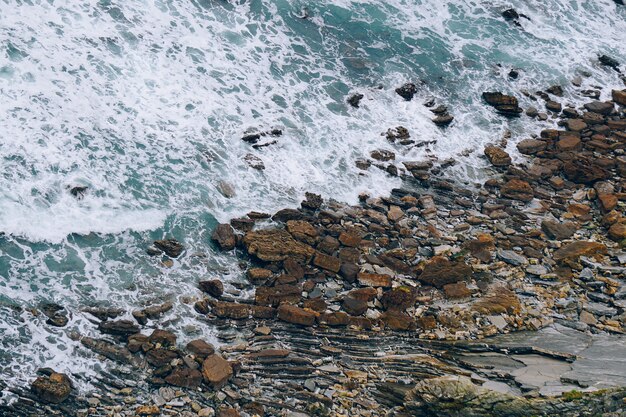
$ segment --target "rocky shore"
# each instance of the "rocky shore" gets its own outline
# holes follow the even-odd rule
[[[300,206],[271,213],[254,212],[216,227],[211,236],[217,247],[237,257],[248,282],[236,288],[216,276],[198,281],[198,292],[183,299],[194,306],[198,320],[213,323],[223,344],[219,350],[201,338],[182,345],[173,330],[160,327],[160,318],[173,307],[167,303],[132,312],[133,320],[119,318],[125,313],[114,308],[86,311],[100,320],[99,336],[73,335],[87,349],[116,364],[114,371],[91,383],[102,388],[94,393],[76,392],[71,377],[44,368],[27,389],[11,388],[21,399],[0,409],[5,415],[148,416],[305,416],[406,416],[622,416],[626,411],[626,388],[605,381],[565,375],[581,357],[564,349],[520,344],[515,346],[491,342],[494,336],[523,331],[540,332],[548,328],[585,334],[624,335],[626,323],[626,218],[623,213],[626,202],[626,90],[613,90],[611,101],[591,100],[579,109],[563,103],[560,85],[525,95],[546,107],[521,109],[517,97],[487,91],[482,98],[503,117],[556,118],[560,129],[546,129],[516,143],[524,161],[515,164],[505,149],[506,138],[483,149],[494,174],[477,190],[446,180],[445,169],[451,162],[415,161],[396,164],[394,153],[383,149],[356,163],[361,170],[380,168],[405,179],[405,186],[386,197],[362,195],[358,205],[347,205],[308,192]],[[174,239],[154,242],[151,254],[179,257],[184,246]],[[383,135],[398,149],[414,144],[405,128],[396,126]],[[446,107],[433,109],[437,125],[453,123]],[[50,325],[65,326],[62,309],[49,308]],[[405,85],[397,93],[406,100],[414,99],[415,89]],[[626,347],[618,361],[626,368]]]

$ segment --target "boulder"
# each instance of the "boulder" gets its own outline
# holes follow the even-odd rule
[[[214,302],[212,311],[215,315],[221,318],[226,318],[238,320],[242,319],[246,319],[250,317],[251,312],[249,304],[244,304],[233,302]]]
[[[228,224],[218,224],[211,236],[212,241],[213,241],[219,246],[221,250],[231,250],[235,248],[236,244],[236,237],[233,228]]]
[[[287,223],[287,229],[290,234],[297,240],[305,243],[309,245],[313,245],[317,242],[318,238],[318,233],[315,227],[310,223],[306,221],[300,220],[288,220]]]
[[[224,290],[224,286],[222,282],[217,279],[212,280],[200,281],[198,284],[200,290],[216,298],[220,298],[223,294]]]
[[[573,159],[565,161],[563,165],[563,171],[567,179],[575,183],[584,184],[588,184],[590,185],[600,180],[606,179],[610,177],[610,173],[603,168],[597,165],[587,158],[582,157],[578,157]]]
[[[72,384],[68,376],[61,373],[57,373],[53,371],[47,375],[37,377],[31,385],[31,390],[40,401],[57,404],[63,402],[70,396],[72,389]]]
[[[202,368],[202,374],[205,381],[208,384],[214,389],[219,389],[224,386],[231,377],[232,377],[233,373],[232,365],[218,354],[211,354],[203,361]]]
[[[197,357],[203,359],[213,354],[215,351],[214,346],[201,339],[197,339],[192,341],[191,341],[186,345],[186,349]]]
[[[379,287],[390,288],[392,284],[392,277],[385,274],[381,274],[362,272],[357,273],[357,279],[360,285],[364,286],[375,287]]]
[[[412,287],[404,286],[399,286],[384,293],[381,298],[381,302],[385,310],[394,310],[403,311],[415,305],[417,298],[416,290]]]
[[[267,262],[283,261],[289,257],[293,258],[299,262],[308,263],[316,252],[313,248],[307,245],[297,241],[285,230],[277,229],[265,229],[267,230],[252,231],[245,234],[243,241],[249,254]]]
[[[494,146],[488,146],[484,148],[484,153],[487,157],[491,164],[497,167],[505,167],[511,164],[512,160],[508,153],[501,148]]]
[[[147,352],[146,357],[146,361],[151,365],[155,367],[162,367],[170,364],[173,360],[178,358],[178,353],[174,351],[167,349],[163,349],[152,349]]]
[[[472,274],[472,270],[470,266],[461,261],[451,261],[443,257],[433,257],[424,267],[423,271],[418,279],[426,284],[434,286],[438,288],[443,288],[444,285],[461,281],[465,281],[471,278]]]
[[[626,237],[626,224],[620,223],[615,223],[610,227],[608,232],[610,238],[616,241],[623,241]]]
[[[623,106],[626,106],[626,90],[612,90],[612,99],[614,102]]]
[[[139,326],[132,321],[128,320],[124,320],[112,321],[108,320],[102,322],[98,325],[98,329],[103,333],[119,336],[128,336],[139,332],[140,330]]]
[[[360,104],[360,102],[364,97],[364,95],[359,93],[355,93],[348,98],[347,101],[349,105],[355,108],[359,108]]]
[[[186,367],[178,367],[173,370],[171,374],[165,377],[165,381],[169,384],[179,387],[188,388],[198,388],[201,384],[203,379],[203,375],[200,371]]]
[[[576,260],[581,256],[601,257],[607,253],[607,248],[603,243],[588,241],[576,241],[564,245],[553,254],[553,259],[558,262],[559,261]]]
[[[484,92],[482,95],[483,99],[490,105],[496,109],[499,113],[508,116],[518,116],[524,111],[518,106],[518,101],[515,97],[503,94],[499,92]]]
[[[367,301],[357,299],[348,296],[348,297],[344,298],[342,305],[343,309],[350,314],[355,316],[359,316],[365,313],[368,309],[368,305]]]
[[[301,308],[287,304],[283,304],[278,307],[278,317],[279,319],[289,323],[305,326],[311,326],[315,324],[316,318],[316,314],[313,312],[307,311]]]
[[[568,239],[575,233],[578,228],[577,223],[570,222],[560,223],[556,221],[548,220],[542,220],[541,227],[543,231],[550,239],[563,240]]]
[[[533,199],[534,195],[533,189],[528,182],[522,180],[516,179],[512,179],[502,186],[500,191],[502,196],[508,198],[525,202],[529,202]]]
[[[414,330],[416,327],[415,320],[411,316],[406,313],[396,310],[389,310],[381,315],[381,320],[384,324],[386,328],[396,331],[405,331]]]
[[[159,329],[155,329],[152,333],[148,338],[148,341],[153,344],[159,344],[164,347],[176,346],[176,342],[177,338],[175,334],[171,332]]]
[[[340,259],[335,257],[331,256],[318,252],[315,256],[313,263],[316,266],[334,273],[338,273],[340,270],[342,264]]]
[[[255,294],[255,300],[256,304],[267,306],[277,306],[282,303],[286,302],[291,304],[298,303],[302,297],[302,288],[300,285],[288,284],[283,284],[281,285],[277,285],[273,287],[257,287]]]
[[[585,109],[590,112],[597,113],[603,115],[608,115],[612,113],[614,109],[614,104],[610,102],[593,101],[593,102],[584,104]]]
[[[524,139],[517,144],[517,148],[520,153],[528,155],[533,155],[539,152],[543,151],[547,148],[547,144],[544,140],[530,139]]]
[[[158,240],[154,241],[154,246],[169,256],[175,258],[181,255],[184,249],[183,245],[175,239],[169,239],[165,240]]]
[[[411,83],[407,83],[395,89],[395,92],[407,101],[410,101],[417,92],[417,88],[415,84]]]

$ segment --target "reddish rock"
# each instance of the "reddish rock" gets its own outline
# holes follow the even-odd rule
[[[279,319],[287,322],[304,326],[311,326],[315,324],[316,314],[298,307],[287,304],[283,304],[278,307],[278,317]]]
[[[314,226],[308,222],[301,220],[291,220],[287,222],[287,229],[290,234],[297,240],[305,243],[310,245],[314,245],[318,239],[318,233]]]
[[[416,325],[419,329],[426,330],[431,330],[436,328],[437,326],[437,322],[435,317],[430,315],[426,315],[428,316],[422,316],[416,319]]]
[[[529,202],[534,198],[534,193],[532,188],[529,183],[525,181],[517,179],[512,179],[502,186],[500,191],[502,196],[508,198],[525,202]]]
[[[601,194],[597,196],[600,203],[601,208],[604,212],[608,212],[616,208],[618,203],[618,199],[616,195],[614,194]]]
[[[391,287],[392,283],[392,277],[388,275],[384,274],[377,274],[373,273],[359,272],[357,276],[357,279],[360,285],[372,287],[382,287],[387,288]]]
[[[219,280],[215,279],[215,280],[200,281],[198,285],[199,285],[200,290],[216,298],[221,297],[224,291],[223,283]]]
[[[466,282],[456,282],[458,283],[447,284],[442,287],[447,298],[452,299],[462,299],[466,298],[471,297],[472,293],[467,287]]]
[[[395,159],[395,153],[391,151],[380,149],[371,152],[370,155],[372,158],[383,162],[393,160]]]
[[[406,313],[395,310],[389,310],[382,314],[381,320],[387,328],[392,330],[399,331],[403,331],[414,330],[416,327],[414,319]]]
[[[402,311],[415,305],[417,299],[417,295],[415,289],[407,286],[400,286],[385,292],[381,298],[381,303],[386,310],[397,310]]]
[[[171,332],[159,329],[155,329],[152,333],[148,338],[148,341],[153,344],[159,344],[164,347],[175,346],[177,338],[175,334]]]
[[[278,285],[274,287],[257,287],[255,295],[255,302],[260,305],[271,306],[277,306],[282,303],[285,302],[293,304],[299,302],[302,296],[302,288],[298,285],[285,284],[287,285]]]
[[[313,248],[294,239],[286,230],[268,229],[265,230],[253,231],[246,234],[243,240],[249,254],[267,262],[282,261],[290,257],[299,262],[308,263],[316,251]]]
[[[512,161],[508,153],[501,148],[494,146],[488,146],[484,148],[484,153],[492,165],[499,167],[505,167],[510,165]]]
[[[599,257],[607,253],[607,249],[605,245],[599,242],[583,241],[576,241],[564,245],[553,254],[553,260],[558,261],[576,260],[581,256],[586,256]]]
[[[239,417],[241,416],[239,412],[234,408],[228,407],[223,407],[218,410],[216,417]]]
[[[513,314],[518,314],[521,310],[521,304],[518,297],[510,290],[504,287],[496,287],[486,296],[475,302],[472,306],[473,309],[483,314],[500,314],[504,313]]]
[[[214,346],[201,339],[197,339],[192,341],[191,341],[186,345],[186,349],[197,357],[203,359],[213,354],[215,351]]]
[[[316,266],[334,273],[339,273],[341,266],[341,259],[318,252],[315,256],[313,263]]]
[[[615,223],[610,227],[608,232],[611,239],[612,239],[616,241],[621,241],[625,239],[626,239],[626,224],[620,223]]]
[[[198,371],[198,370],[185,367],[180,367],[174,369],[171,374],[165,377],[165,381],[170,384],[176,386],[186,388],[195,388],[199,387],[202,382],[203,377],[201,372]]]
[[[610,177],[610,174],[604,169],[586,158],[578,157],[564,162],[563,167],[563,171],[568,180],[573,182],[583,184],[592,184],[596,182]]]
[[[205,359],[202,366],[202,374],[204,379],[212,388],[217,389],[223,387],[232,376],[233,372],[232,365],[218,354],[212,354]]]
[[[361,237],[356,233],[342,232],[339,237],[339,241],[342,245],[352,247],[358,247],[361,241]]]
[[[235,248],[236,242],[236,237],[233,228],[228,224],[218,224],[211,236],[211,239],[223,250],[231,250]]]
[[[462,248],[469,250],[472,255],[483,262],[489,262],[492,257],[492,252],[495,248],[494,240],[492,236],[487,234],[479,234],[476,239],[465,241]]]
[[[242,304],[233,302],[215,302],[212,310],[215,315],[221,318],[238,319],[247,319],[250,315],[250,306],[246,304]]]
[[[31,391],[41,400],[45,402],[58,404],[66,400],[70,396],[72,389],[71,381],[67,375],[60,373],[52,372],[50,375],[37,377],[31,385]]]
[[[443,288],[444,285],[461,281],[465,281],[471,278],[472,274],[472,268],[461,261],[450,261],[443,257],[433,257],[425,266],[422,274],[418,277],[420,281],[438,288]]]

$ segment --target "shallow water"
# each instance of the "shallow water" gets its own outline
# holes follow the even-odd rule
[[[484,90],[533,91],[558,83],[566,85],[566,102],[576,103],[582,98],[573,96],[568,81],[583,71],[590,73],[583,85],[620,86],[616,72],[598,65],[597,54],[605,53],[625,62],[626,11],[611,0],[589,2],[564,0],[495,2],[479,1],[271,1],[15,1],[1,0],[0,5],[0,161],[0,337],[0,372],[7,383],[22,383],[41,365],[88,376],[93,370],[94,360],[66,335],[69,329],[95,335],[95,325],[79,309],[88,305],[114,305],[130,310],[195,292],[196,281],[213,275],[229,282],[242,278],[233,258],[217,253],[208,241],[213,225],[252,210],[273,210],[298,203],[306,190],[320,193],[325,197],[354,202],[361,191],[382,195],[401,183],[374,168],[363,175],[353,163],[376,148],[395,149],[400,161],[435,157],[457,159],[452,175],[471,184],[480,181],[485,164],[479,156],[485,143],[499,140],[507,128],[513,132],[510,148],[527,134],[528,119],[505,120],[482,104],[480,94]],[[183,241],[188,251],[169,269],[144,252],[153,239],[168,236]],[[53,328],[28,311],[46,301],[64,305],[73,313],[66,329]],[[399,124],[407,127],[416,141],[438,140],[435,145],[407,150],[388,144],[379,134]],[[267,130],[277,127],[285,131],[276,144],[256,151],[239,139],[248,128]],[[177,301],[177,308],[166,316],[171,326],[210,335],[211,329],[194,321],[191,306]],[[449,106],[456,122],[444,131],[434,126],[423,103],[430,96]],[[408,80],[423,83],[416,99],[404,103],[392,90]],[[518,28],[502,20],[500,12],[511,5],[531,18]],[[267,167],[262,173],[248,167],[242,158],[250,152],[262,159]],[[356,90],[366,95],[359,110],[347,107],[344,99]],[[78,184],[90,187],[84,199],[75,199],[67,188]],[[223,180],[234,188],[235,196],[227,199],[219,190]],[[512,67],[521,70],[516,82],[506,76]]]

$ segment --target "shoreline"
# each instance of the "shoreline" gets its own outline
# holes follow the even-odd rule
[[[195,308],[199,319],[213,322],[229,344],[218,353],[204,341],[178,347],[175,334],[165,330],[140,333],[142,326],[157,319],[172,306],[164,304],[132,313],[136,321],[120,320],[110,311],[91,312],[103,320],[98,328],[106,337],[75,336],[85,347],[141,375],[132,388],[104,382],[103,391],[112,386],[119,391],[111,398],[81,399],[66,379],[46,370],[29,400],[62,400],[48,410],[75,415],[222,415],[297,415],[381,415],[389,410],[412,415],[514,415],[531,410],[539,415],[575,415],[581,411],[619,415],[625,408],[626,388],[597,389],[594,395],[586,381],[560,381],[564,387],[577,387],[557,397],[541,397],[541,388],[513,376],[490,371],[488,364],[472,365],[464,356],[478,348],[439,343],[474,339],[486,344],[495,335],[556,325],[582,332],[624,334],[626,302],[626,218],[622,217],[626,199],[623,177],[626,167],[626,92],[614,90],[612,103],[591,101],[581,109],[562,108],[557,88],[548,93],[537,94],[551,114],[561,114],[561,130],[549,129],[516,145],[526,162],[515,166],[502,146],[487,146],[484,152],[495,174],[476,192],[449,183],[425,161],[403,163],[419,190],[397,189],[388,197],[363,197],[359,205],[344,205],[309,193],[299,209],[283,209],[273,214],[255,213],[218,226],[211,237],[223,251],[235,251],[255,294],[253,299],[242,299],[226,293],[220,279],[200,280]],[[516,354],[540,356],[547,366],[576,362],[575,355],[523,345]],[[503,117],[518,116],[522,111],[514,97],[493,93],[483,97]],[[379,152],[363,168],[378,164],[394,176],[392,155]],[[183,250],[177,241],[157,241],[156,250],[176,258]],[[39,412],[37,404],[26,401],[12,406],[15,412]],[[503,347],[483,348],[484,353],[505,355]],[[397,127],[387,141],[406,140]],[[496,404],[507,404],[507,409],[488,409]],[[64,321],[53,310],[50,320]],[[525,117],[540,117],[527,109]]]

